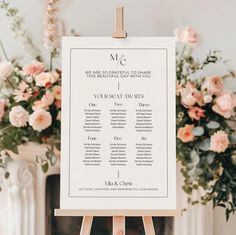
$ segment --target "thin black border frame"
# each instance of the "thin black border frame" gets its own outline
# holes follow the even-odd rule
[[[168,104],[169,103],[168,96],[168,80],[169,82],[168,75],[169,77],[168,70],[169,66],[168,61],[168,48],[80,48],[76,47],[76,48],[72,47],[71,49],[70,47],[70,64],[69,77],[70,75],[69,84],[69,165],[69,174],[68,197],[71,198],[168,198],[169,180],[169,168],[168,163],[169,153],[168,149],[169,145],[168,146],[169,134],[169,129],[168,125],[169,121]],[[71,97],[71,58],[72,50],[164,50],[166,53],[166,103],[166,107],[167,121],[166,125],[167,131],[166,149],[167,157],[167,186],[167,195],[165,196],[149,196],[143,197],[145,196],[72,196],[71,193],[70,181],[71,175],[70,177],[71,170],[70,172],[71,166],[70,161],[71,151],[70,153],[71,147]]]

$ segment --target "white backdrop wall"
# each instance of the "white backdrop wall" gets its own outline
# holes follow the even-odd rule
[[[196,1],[192,0],[133,0],[126,1],[110,0],[61,0],[60,7],[60,17],[64,22],[67,35],[72,28],[82,36],[110,36],[113,30],[114,18],[114,7],[121,4],[125,6],[125,27],[129,36],[168,36],[173,35],[174,28],[189,25],[197,29],[202,35],[204,42],[198,50],[197,54],[200,56],[204,54],[210,49],[220,49],[225,58],[230,59],[229,66],[236,70],[236,32],[235,28],[236,20],[236,13],[235,15],[236,4],[236,0],[229,0],[225,1],[219,0],[200,0]],[[42,24],[43,12],[43,4],[44,0],[11,0],[12,5],[18,7],[20,11],[25,18],[27,27],[32,33],[34,40],[43,52],[43,28]],[[13,38],[8,28],[6,17],[0,11],[0,37],[6,48],[7,54],[11,57],[21,57],[25,54],[17,40]],[[214,235],[232,235],[236,229],[236,216],[232,217],[227,225],[225,222],[223,211],[219,209],[214,212]],[[4,194],[0,194],[0,234],[4,234],[4,224],[6,212],[4,206],[6,202],[4,198]],[[231,81],[229,85],[236,87],[236,81]],[[45,58],[48,58],[48,53],[44,52]]]

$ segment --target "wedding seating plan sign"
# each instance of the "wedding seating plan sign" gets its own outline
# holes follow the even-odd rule
[[[175,42],[174,38],[164,37],[130,37],[123,39],[117,39],[106,37],[64,37],[63,44],[62,117],[62,146],[61,169],[61,209],[102,210],[145,210],[176,209],[176,179],[175,130]]]

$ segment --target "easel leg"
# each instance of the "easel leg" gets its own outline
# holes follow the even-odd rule
[[[84,217],[83,218],[82,224],[81,228],[80,235],[90,235],[92,224],[93,220],[93,216],[86,216]]]
[[[155,233],[153,221],[151,216],[144,216],[143,218],[142,216],[145,233],[145,235],[155,235]]]
[[[125,235],[125,217],[123,216],[114,216],[113,219],[113,235]]]

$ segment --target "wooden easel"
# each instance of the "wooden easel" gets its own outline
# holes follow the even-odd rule
[[[55,209],[55,216],[83,216],[82,227],[81,225],[80,235],[90,235],[91,230],[94,216],[113,216],[113,235],[125,235],[125,217],[134,217],[141,216],[143,221],[144,230],[146,235],[155,235],[154,225],[152,218],[153,216],[162,217],[174,217],[183,215],[181,210],[121,210],[92,210],[60,209]],[[112,34],[112,38],[126,38],[128,34],[124,30],[124,18],[123,5],[116,8],[115,26],[115,30]]]
[[[155,235],[154,225],[152,218],[153,216],[162,217],[175,217],[183,215],[181,210],[114,210],[116,211],[110,210],[92,210],[60,209],[55,209],[55,216],[83,216],[83,219],[81,228],[80,235],[90,235],[92,225],[94,216],[113,216],[113,235],[125,235],[125,217],[134,217],[141,216],[143,221],[144,230],[146,235]]]

